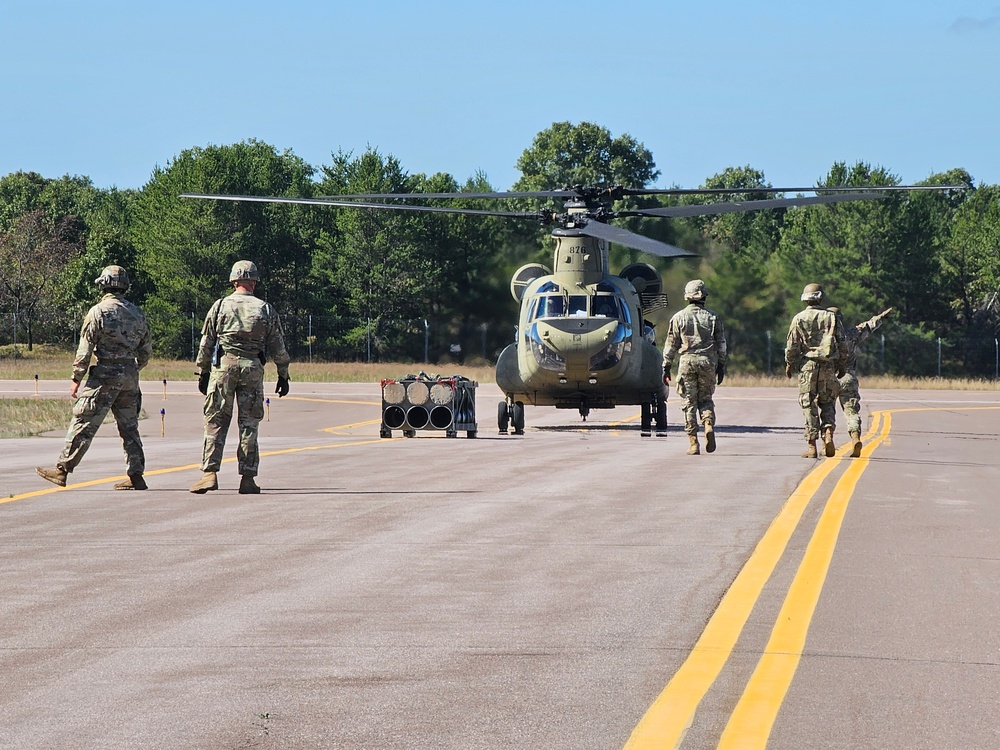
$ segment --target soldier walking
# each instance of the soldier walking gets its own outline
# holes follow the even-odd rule
[[[64,447],[54,468],[35,467],[39,476],[59,486],[65,486],[67,477],[81,461],[109,411],[113,414],[123,443],[128,479],[115,485],[114,490],[146,490],[144,452],[138,428],[138,418],[141,407],[139,371],[147,365],[151,356],[151,336],[146,320],[140,308],[123,297],[130,283],[126,270],[117,264],[105,267],[94,283],[104,292],[100,301],[89,310],[83,321],[78,349],[73,363],[70,395],[75,401]],[[96,354],[96,364],[90,368],[91,359]]]
[[[723,322],[719,316],[705,307],[707,293],[703,280],[688,281],[684,291],[684,299],[690,303],[671,318],[665,342],[663,361],[664,383],[669,386],[671,370],[675,356],[680,355],[677,376],[677,393],[681,397],[686,430],[690,443],[687,455],[701,454],[698,439],[698,415],[705,429],[706,451],[710,453],[716,450],[714,427],[716,419],[713,397],[716,385],[722,383],[726,372],[727,347]]]
[[[824,294],[820,284],[812,283],[805,286],[801,298],[807,307],[794,316],[790,324],[785,348],[786,376],[790,379],[797,371],[799,400],[805,418],[805,436],[808,446],[802,457],[817,458],[816,440],[822,435],[826,457],[834,457],[836,449],[834,442],[836,400],[839,394],[838,378],[845,374],[847,346],[843,330],[834,313],[822,306]]]
[[[869,319],[852,327],[844,326],[841,311],[836,307],[829,307],[830,311],[834,312],[844,330],[847,350],[846,371],[843,377],[839,378],[840,390],[839,400],[844,412],[850,437],[853,444],[851,457],[860,457],[862,451],[859,382],[857,376],[857,350],[880,326],[882,322],[893,311],[892,307]]]
[[[234,402],[238,410],[239,442],[237,450],[238,469],[241,476],[239,494],[258,494],[260,489],[255,480],[259,467],[258,428],[264,413],[263,377],[267,358],[275,362],[278,374],[275,393],[281,398],[289,392],[288,367],[290,359],[284,345],[283,334],[278,314],[270,304],[253,295],[259,277],[256,264],[242,259],[233,265],[229,279],[235,288],[233,292],[212,304],[204,322],[197,364],[200,372],[198,388],[205,397],[204,406],[205,429],[201,478],[189,491],[199,495],[218,488],[217,473],[221,465],[227,432],[233,416]]]

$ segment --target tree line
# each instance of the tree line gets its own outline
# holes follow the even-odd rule
[[[141,190],[99,189],[85,176],[44,177],[28,171],[0,177],[0,344],[73,343],[83,313],[97,299],[93,281],[105,264],[120,263],[133,275],[130,297],[142,306],[150,321],[158,356],[190,357],[192,329],[215,299],[228,291],[228,270],[236,259],[253,259],[262,274],[257,291],[281,311],[292,356],[350,360],[439,358],[456,340],[491,359],[512,339],[517,307],[509,293],[510,274],[527,261],[551,265],[551,240],[539,225],[500,217],[182,199],[182,192],[299,197],[375,193],[492,192],[496,189],[481,172],[461,182],[449,174],[409,174],[395,157],[371,147],[359,155],[337,151],[319,168],[261,141],[250,140],[235,144],[190,148],[155,170]],[[760,372],[766,367],[762,332],[782,332],[799,305],[803,285],[819,281],[850,322],[859,322],[890,305],[899,311],[890,328],[900,354],[889,369],[907,372],[906,344],[948,339],[965,372],[993,376],[993,354],[976,342],[996,340],[1000,326],[1000,187],[975,184],[968,171],[958,168],[929,176],[922,184],[963,185],[965,190],[892,194],[886,199],[686,219],[630,219],[629,228],[699,253],[700,258],[669,261],[613,246],[613,267],[643,260],[659,268],[672,299],[660,323],[682,304],[679,292],[688,278],[703,277],[710,291],[710,306],[725,317],[737,364]],[[648,188],[661,176],[651,153],[632,137],[586,123],[556,123],[538,134],[516,162],[521,176],[510,191],[533,191],[603,183]],[[896,185],[900,180],[881,165],[835,163],[816,186]],[[703,188],[771,188],[762,171],[743,165],[706,178]],[[534,211],[538,203],[462,199],[427,203],[464,208]],[[651,196],[630,199],[634,208],[737,197]],[[739,195],[744,201],[774,197],[763,192]],[[432,346],[420,338],[420,328],[434,333]]]

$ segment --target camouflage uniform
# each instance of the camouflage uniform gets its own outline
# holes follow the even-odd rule
[[[234,400],[238,409],[239,443],[237,454],[239,473],[245,477],[256,477],[259,468],[258,425],[264,416],[263,365],[261,353],[276,364],[279,378],[288,378],[289,356],[285,348],[279,316],[273,307],[250,292],[237,289],[229,295],[215,302],[210,309],[204,322],[197,364],[202,373],[211,372],[204,407],[205,433],[201,468],[203,472],[217,472],[221,464],[227,432],[233,415]],[[221,347],[220,363],[216,366],[212,360],[217,342]]]
[[[811,443],[817,440],[821,430],[835,430],[835,408],[840,389],[837,374],[844,371],[847,354],[847,346],[843,328],[838,322],[834,313],[823,307],[810,306],[797,314],[791,321],[786,342],[785,357],[788,373],[798,370],[799,400],[805,420],[805,438]]]
[[[66,443],[55,466],[69,474],[78,465],[110,410],[114,416],[123,443],[128,475],[144,474],[144,452],[138,428],[138,417],[141,407],[141,393],[139,385],[139,371],[147,365],[151,356],[151,336],[145,317],[139,307],[125,299],[120,291],[107,292],[87,313],[82,326],[79,345],[73,365],[73,382],[83,384],[73,408],[73,418],[66,435]],[[93,367],[88,366],[95,353],[97,361]]]
[[[669,324],[663,360],[664,374],[669,373],[676,355],[680,354],[676,387],[678,394],[682,400],[682,407],[685,419],[685,432],[689,435],[697,435],[699,412],[702,424],[714,426],[716,418],[713,397],[716,386],[718,367],[726,368],[727,348],[723,322],[716,314],[699,304],[691,303],[672,317]]]
[[[840,389],[839,399],[845,415],[849,433],[860,435],[861,431],[860,402],[859,384],[857,376],[857,348],[868,339],[880,326],[883,319],[892,308],[890,309],[864,322],[852,327],[844,327],[847,353],[845,375],[839,379]]]

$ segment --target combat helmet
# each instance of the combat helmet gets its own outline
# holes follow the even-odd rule
[[[239,260],[233,266],[229,278],[229,282],[238,281],[247,281],[245,280],[257,281],[259,277],[257,266],[252,261],[246,260]]]
[[[821,284],[816,283],[809,283],[804,288],[801,297],[801,301],[811,304],[817,304],[822,301],[824,294]]]
[[[695,279],[688,282],[685,287],[684,292],[684,299],[688,301],[700,302],[707,299],[707,293],[704,282],[699,279]]]
[[[123,292],[128,288],[130,282],[127,272],[124,268],[118,265],[109,265],[103,269],[101,273],[93,282],[104,290],[115,290]]]

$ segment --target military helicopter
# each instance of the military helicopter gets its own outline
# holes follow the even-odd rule
[[[640,435],[651,436],[654,421],[657,435],[667,434],[666,387],[663,381],[662,356],[654,343],[655,333],[646,316],[651,310],[666,304],[659,273],[648,263],[633,263],[615,275],[609,267],[609,242],[665,258],[692,257],[694,253],[608,223],[623,216],[678,218],[884,198],[892,191],[960,189],[960,186],[887,186],[859,187],[647,189],[616,186],[569,186],[561,189],[521,192],[362,194],[299,198],[185,193],[185,198],[286,203],[385,210],[437,212],[529,219],[551,226],[555,244],[552,269],[539,264],[525,264],[513,274],[509,289],[520,306],[516,340],[503,349],[496,364],[496,382],[506,396],[498,405],[498,427],[500,434],[524,434],[526,404],[577,410],[585,421],[591,410],[627,405],[640,405]],[[791,198],[786,197],[677,206],[614,210],[614,203],[630,196],[661,195],[737,195],[749,193],[799,194]],[[429,206],[398,202],[435,199],[516,199],[563,200],[563,210],[507,211]]]

